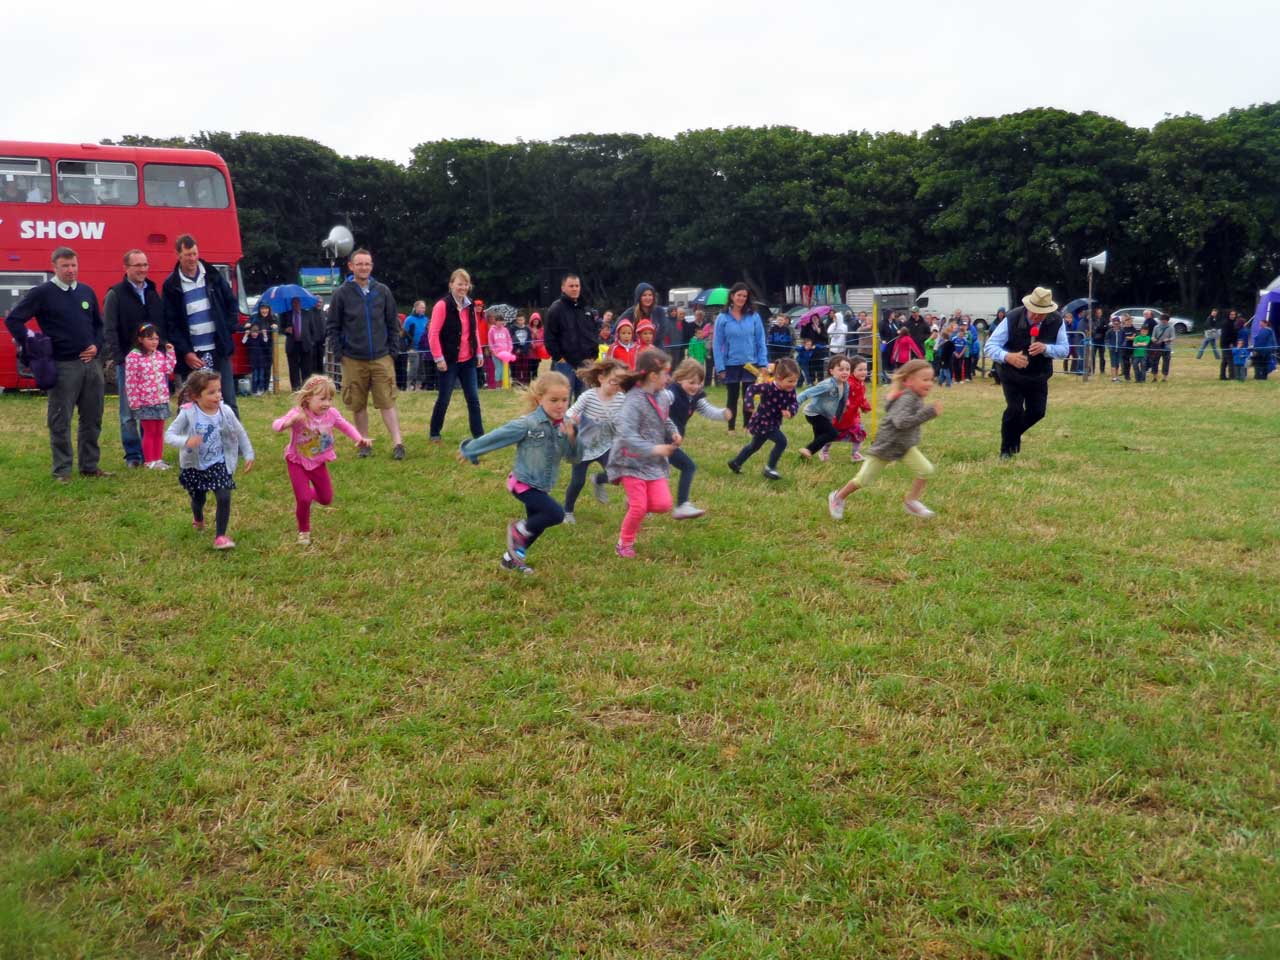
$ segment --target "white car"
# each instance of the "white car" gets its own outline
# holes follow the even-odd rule
[[[1194,331],[1196,324],[1194,320],[1185,317],[1171,316],[1158,308],[1139,306],[1135,307],[1124,307],[1111,311],[1111,316],[1120,316],[1126,319],[1131,316],[1137,317],[1140,324],[1146,312],[1150,310],[1156,320],[1167,319],[1172,321],[1178,335],[1185,335]]]

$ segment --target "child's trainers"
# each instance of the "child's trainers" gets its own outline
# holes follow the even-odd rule
[[[633,545],[626,545],[620,542],[615,547],[616,554],[621,558],[628,559],[636,558],[636,552]]]
[[[311,545],[311,535],[309,531],[300,531],[297,536],[297,544],[302,545]]]
[[[851,457],[851,461],[855,463],[862,462],[864,459],[863,455],[855,448],[852,452]]]
[[[823,446],[819,453],[819,457],[822,462],[827,462],[829,459],[829,455],[830,445],[828,444]]]
[[[520,557],[508,554],[501,559],[501,565],[503,569],[512,571],[527,575],[533,574],[534,570]]]
[[[528,539],[519,532],[518,525],[518,521],[513,521],[508,525],[507,532],[507,551],[510,556],[521,559],[523,558]]]
[[[697,507],[690,501],[686,501],[678,505],[672,512],[673,519],[690,519],[700,517],[704,515],[706,511]]]
[[[915,516],[923,518],[930,518],[935,516],[935,512],[926,507],[923,503],[917,500],[909,500],[904,502],[904,507],[907,512]]]
[[[733,473],[737,474],[741,474],[741,466],[736,460],[732,460],[727,463],[729,468]]]
[[[838,498],[838,491],[831,491],[828,496],[828,507],[830,516],[835,520],[842,520],[844,515],[845,502]]]
[[[226,550],[234,548],[236,544],[229,536],[223,535],[215,537],[213,544],[214,550]]]
[[[572,525],[576,523],[575,515],[571,512],[565,512],[562,523]]]
[[[599,503],[607,505],[610,501],[607,486],[607,481],[598,478],[593,481],[592,491],[595,498]]]
[[[781,480],[781,475],[774,467],[766,466],[763,470],[762,473],[765,478],[772,480]]]
[[[193,519],[192,523],[193,529],[197,532],[203,532],[205,528],[205,524],[203,520],[197,520]]]

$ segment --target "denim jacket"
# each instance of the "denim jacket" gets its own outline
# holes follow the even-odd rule
[[[832,376],[800,393],[797,399],[799,405],[803,406],[806,401],[812,401],[808,411],[809,416],[823,416],[834,422],[843,411],[848,399],[848,384],[842,384]]]
[[[517,446],[515,463],[512,472],[517,480],[539,490],[550,491],[555,487],[558,477],[560,460],[572,459],[576,451],[576,440],[572,442],[539,406],[529,413],[489,432],[478,438],[464,440],[459,451],[473,463],[478,463],[481,455],[492,452],[513,444]]]

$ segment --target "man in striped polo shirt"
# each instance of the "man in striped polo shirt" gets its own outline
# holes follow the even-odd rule
[[[166,333],[174,346],[184,373],[207,367],[221,373],[223,400],[239,416],[236,400],[236,387],[231,365],[237,314],[237,301],[227,281],[219,271],[201,259],[195,238],[187,233],[178,237],[175,246],[179,259],[163,286],[164,317]]]

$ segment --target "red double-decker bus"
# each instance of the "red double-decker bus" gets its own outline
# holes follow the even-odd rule
[[[137,247],[148,253],[152,279],[159,289],[176,262],[175,239],[186,232],[197,238],[201,257],[223,272],[238,297],[242,325],[249,313],[240,268],[242,249],[233,191],[226,164],[218,154],[201,150],[26,142],[0,140],[0,318],[4,317],[28,289],[52,277],[51,254],[58,246],[70,246],[78,253],[79,279],[90,286],[100,298],[123,277],[122,254]],[[0,332],[0,388],[35,388],[34,380],[19,376],[13,339]],[[249,369],[243,346],[238,343],[232,369],[238,375]]]

